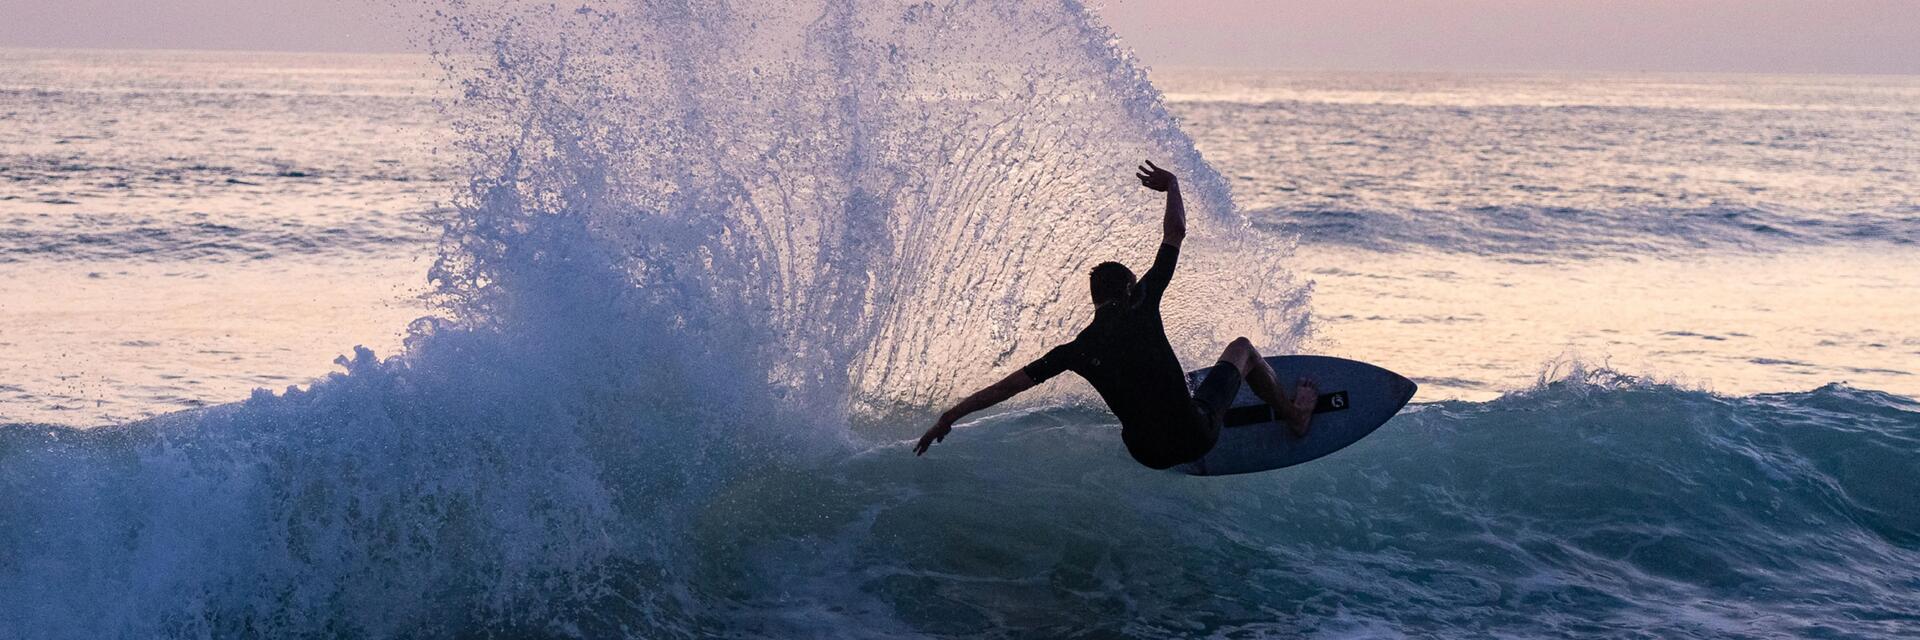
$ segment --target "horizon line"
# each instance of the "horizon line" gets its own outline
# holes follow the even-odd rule
[[[1410,67],[1398,68],[1374,67],[1324,67],[1261,65],[1150,63],[1142,59],[1137,50],[1126,48],[1122,48],[1137,65],[1150,72],[1157,68],[1186,70],[1307,73],[1511,75],[1544,74],[1595,75],[1663,75],[1797,77],[1875,77],[1920,78],[1920,72],[1880,71],[1767,71],[1711,69],[1547,68],[1497,68],[1485,67],[1463,68]],[[316,56],[323,55],[368,57],[433,56],[431,52],[416,50],[385,50],[379,51],[322,49],[304,50],[209,47],[205,48],[151,47],[64,47],[26,46],[0,43],[0,52],[31,52],[192,54],[196,53],[281,55],[286,56]]]

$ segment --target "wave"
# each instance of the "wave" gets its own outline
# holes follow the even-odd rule
[[[1707,637],[1905,637],[1920,627],[1920,501],[1897,480],[1919,471],[1920,403],[1836,384],[1809,392],[1730,398],[1591,371],[1483,403],[1418,404],[1369,440],[1311,466],[1244,477],[1199,480],[1131,465],[1105,414],[1068,405],[1010,411],[966,424],[931,457],[912,458],[902,443],[801,450],[784,429],[711,430],[750,421],[563,397],[533,403],[514,389],[521,365],[476,349],[467,369],[424,372],[362,356],[316,388],[122,428],[0,428],[0,485],[5,501],[0,620],[35,637],[321,635],[363,637],[973,636],[1520,635]],[[469,396],[445,397],[430,380],[451,373]],[[589,407],[620,427],[587,429]]]
[[[1693,208],[1586,209],[1567,207],[1476,207],[1457,210],[1269,209],[1250,213],[1259,225],[1273,229],[1294,229],[1312,243],[1345,245],[1380,251],[1427,250],[1534,259],[1578,260],[1623,255],[1681,255],[1706,249],[1766,252],[1805,246],[1912,246],[1920,242],[1920,210],[1839,214],[1772,208],[1717,206]]]
[[[122,261],[161,263],[186,262],[220,263],[305,255],[402,255],[434,244],[434,235],[422,231],[424,223],[438,212],[408,212],[399,214],[373,214],[332,219],[325,226],[295,220],[211,218],[202,213],[187,215],[189,221],[165,220],[141,215],[80,213],[0,232],[0,263],[98,263]]]
[[[1109,424],[1087,411],[1049,410],[985,419],[955,434],[938,457],[915,461],[894,448],[877,449],[804,481],[807,490],[773,491],[701,531],[744,558],[736,578],[768,635],[831,629],[895,629],[938,636],[1022,637],[1078,634],[1141,637],[1347,636],[1900,637],[1920,627],[1913,610],[1920,537],[1920,501],[1890,481],[1913,473],[1920,406],[1907,399],[1834,385],[1804,393],[1729,398],[1655,383],[1570,378],[1489,402],[1418,405],[1365,442],[1313,465],[1226,481],[1174,477],[1130,468]]]

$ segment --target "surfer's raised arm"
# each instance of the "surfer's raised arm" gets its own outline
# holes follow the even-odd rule
[[[1166,205],[1163,223],[1163,243],[1177,248],[1181,245],[1186,233],[1184,204],[1177,177],[1171,172],[1156,166],[1150,161],[1146,161],[1144,166],[1139,167],[1137,177],[1147,188],[1167,194]]]
[[[913,450],[916,456],[923,455],[932,444],[942,441],[951,430],[954,423],[969,414],[991,407],[1035,386],[1036,382],[1023,369],[1014,372],[1001,380],[972,394],[941,415],[935,425],[925,433]]]

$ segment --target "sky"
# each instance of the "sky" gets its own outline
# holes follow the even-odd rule
[[[1559,70],[1576,71],[1691,71],[1781,73],[1920,73],[1920,0],[1088,0],[1148,65],[1351,70],[1455,71]],[[406,24],[377,0],[0,0],[0,47],[235,49],[392,52],[409,50]]]

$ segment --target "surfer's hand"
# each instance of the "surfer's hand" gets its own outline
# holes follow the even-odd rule
[[[1171,172],[1156,166],[1150,161],[1146,161],[1144,166],[1137,167],[1138,172],[1136,176],[1144,186],[1155,191],[1166,192],[1178,186],[1177,177]]]
[[[923,455],[933,443],[941,442],[952,429],[952,421],[943,416],[933,427],[926,431],[913,450],[916,456]]]

